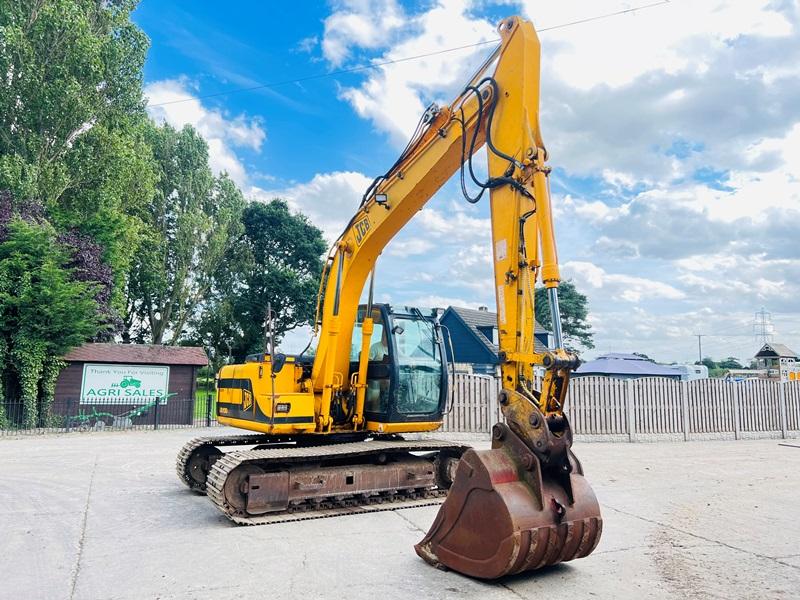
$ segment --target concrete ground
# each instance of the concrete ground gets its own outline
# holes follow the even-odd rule
[[[604,534],[599,546],[589,558],[489,584],[431,568],[417,557],[412,548],[431,524],[438,506],[255,527],[236,527],[225,520],[205,497],[191,493],[176,478],[172,461],[184,441],[205,431],[175,431],[79,434],[0,440],[0,598],[28,599],[259,598],[348,598],[352,599],[427,598],[785,598],[800,597],[800,447],[781,446],[775,440],[639,444],[578,443],[575,449],[600,500],[604,518]]]

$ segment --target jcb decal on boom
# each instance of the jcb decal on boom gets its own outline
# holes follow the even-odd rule
[[[354,227],[355,231],[355,238],[358,245],[360,246],[363,240],[370,229],[370,224],[368,218],[364,216],[364,218],[355,223]]]

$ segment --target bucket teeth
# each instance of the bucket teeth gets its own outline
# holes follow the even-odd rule
[[[415,548],[419,556],[436,567],[445,567],[477,578],[494,579],[510,574],[533,570],[587,556],[593,551],[600,539],[602,524],[598,502],[584,477],[575,470],[568,475],[552,476],[542,470],[537,458],[529,468],[520,466],[512,453],[501,447],[484,451],[469,450],[461,459],[454,482],[429,532]]]

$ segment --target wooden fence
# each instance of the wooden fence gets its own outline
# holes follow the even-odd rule
[[[566,409],[576,435],[606,439],[642,440],[663,438],[684,439],[783,437],[800,435],[800,382],[779,383],[774,381],[756,380],[735,383],[713,379],[682,382],[662,378],[620,379],[601,377],[582,377],[571,380]],[[494,423],[502,419],[497,400],[499,380],[488,376],[456,373],[451,384],[453,400],[450,411],[445,415],[444,432],[488,433]]]

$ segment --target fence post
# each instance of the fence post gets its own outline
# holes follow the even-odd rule
[[[154,412],[154,430],[157,430],[159,425],[159,414],[160,398],[156,397],[155,401]]]
[[[634,384],[632,379],[625,379],[625,402],[627,418],[629,441],[633,441],[635,432],[635,422],[634,403],[633,399],[634,393]]]
[[[212,396],[210,392],[211,391],[207,391],[206,398],[206,426],[209,427],[211,426],[211,420],[212,412],[211,408],[212,402]]]
[[[489,396],[487,404],[488,412],[488,419],[487,423],[489,432],[491,432],[494,425],[497,421],[498,415],[498,395],[499,393],[497,384],[498,380],[496,377],[492,377],[488,383],[488,396]]]
[[[66,401],[66,405],[65,428],[65,432],[68,433],[70,432],[71,424],[71,409],[72,399],[67,397]]]
[[[738,385],[734,385],[732,391],[734,415],[734,434],[737,441],[741,436],[741,402],[740,398],[742,391]]]
[[[685,442],[689,440],[690,423],[689,414],[688,391],[688,381],[680,381],[681,400],[682,410],[682,419],[684,438]]]
[[[787,429],[787,412],[785,388],[785,383],[782,381],[778,382],[779,388],[779,408],[781,432],[782,439],[786,439]]]

